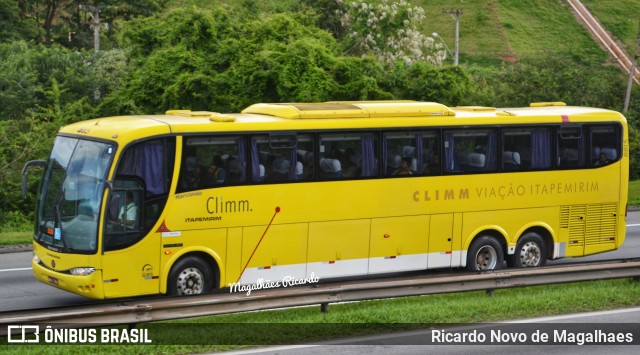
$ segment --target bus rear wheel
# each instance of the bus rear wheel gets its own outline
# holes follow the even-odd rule
[[[502,268],[503,260],[503,248],[497,240],[491,236],[485,235],[475,240],[471,245],[468,251],[466,268],[470,271],[479,271],[496,270]]]
[[[213,273],[210,266],[202,259],[197,257],[189,256],[178,261],[172,268],[169,276],[168,291],[169,295],[192,295],[208,293],[212,290],[213,280]]]
[[[512,266],[520,268],[525,267],[525,268],[542,266],[546,264],[547,256],[546,246],[542,237],[536,233],[532,232],[527,233],[518,241],[514,255],[510,256]]]

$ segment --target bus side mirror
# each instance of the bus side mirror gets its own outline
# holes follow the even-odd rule
[[[31,160],[33,161],[28,161],[24,166],[22,170],[22,197],[26,199],[27,181],[27,170],[32,166],[41,167],[46,168],[47,164],[46,161],[42,160]]]

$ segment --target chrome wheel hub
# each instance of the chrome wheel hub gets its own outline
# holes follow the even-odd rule
[[[179,295],[185,295],[202,294],[204,287],[204,277],[201,271],[195,268],[187,268],[181,272],[178,276],[177,281],[177,289]]]

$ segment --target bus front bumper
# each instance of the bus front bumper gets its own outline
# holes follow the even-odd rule
[[[104,299],[104,292],[102,284],[101,270],[95,270],[92,274],[83,276],[78,276],[65,273],[60,273],[45,267],[33,260],[32,261],[32,269],[36,279],[45,284],[73,293],[89,298],[100,299]]]

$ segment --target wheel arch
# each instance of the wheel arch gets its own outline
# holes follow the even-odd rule
[[[554,254],[555,250],[555,239],[550,227],[547,225],[530,225],[524,227],[517,235],[516,245],[524,236],[531,232],[538,234],[543,240],[545,244],[547,251],[547,259],[549,260],[553,259]],[[510,254],[512,254],[515,247],[514,245],[514,249],[510,249]]]
[[[219,288],[221,284],[221,279],[222,271],[220,265],[222,265],[220,256],[212,250],[208,249],[185,248],[172,256],[168,261],[163,264],[162,276],[160,284],[160,293],[165,294],[167,293],[167,284],[169,279],[169,275],[174,265],[179,261],[188,257],[196,257],[202,259],[211,269],[214,275],[213,286],[215,288]]]
[[[501,256],[503,260],[506,258],[506,253],[508,245],[507,242],[506,231],[501,228],[496,226],[491,226],[493,227],[480,228],[471,233],[464,245],[465,257],[461,258],[462,267],[467,267],[467,260],[466,256],[472,244],[482,236],[489,236],[495,239],[501,246],[503,250],[503,255]]]

